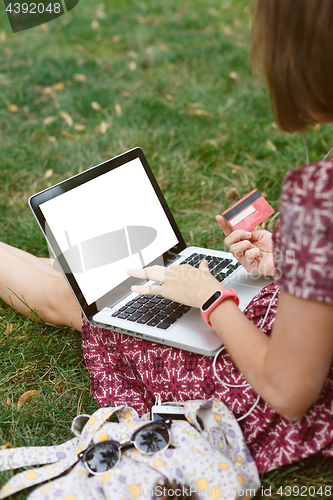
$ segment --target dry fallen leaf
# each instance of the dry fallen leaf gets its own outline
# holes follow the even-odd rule
[[[49,178],[53,175],[53,169],[48,169],[47,171],[46,169],[45,175],[44,173],[43,179],[45,179],[45,180]]]
[[[234,200],[236,201],[240,199],[241,197],[241,195],[236,187],[232,187],[228,189],[225,194],[225,199],[228,201]]]
[[[116,102],[115,107],[116,115],[119,116],[122,114],[122,110],[121,106],[117,103]]]
[[[95,110],[98,111],[102,109],[101,105],[95,101],[91,103],[91,107]]]
[[[146,20],[143,16],[139,15],[137,17],[137,21],[141,24],[146,24]]]
[[[35,396],[40,396],[40,395],[39,391],[35,390],[31,390],[27,391],[21,395],[17,403],[17,408],[19,409],[23,407],[23,406],[30,397]]]
[[[238,82],[239,82],[240,78],[239,80],[239,75],[234,71],[232,71],[229,73],[229,77],[234,80]]]
[[[12,406],[12,402],[11,397],[10,399],[7,395],[6,401],[6,405],[8,406]]]
[[[73,125],[73,118],[65,111],[60,110],[59,113],[60,116],[64,119],[68,126],[69,125],[71,128]]]
[[[9,104],[7,107],[8,110],[13,113],[17,113],[19,108],[18,107],[16,104]]]
[[[98,7],[96,11],[96,17],[100,19],[105,19],[107,16],[105,12],[105,5],[101,3]]]
[[[87,79],[85,75],[83,74],[73,74],[73,78],[74,80],[82,82],[86,82]]]
[[[226,36],[230,36],[231,34],[231,28],[229,26],[225,26],[224,29],[224,33]]]
[[[173,100],[173,96],[170,94],[166,94],[165,97],[166,99],[172,101]]]
[[[44,125],[46,125],[50,124],[56,120],[56,117],[52,116],[49,116],[45,118],[44,119],[43,121]]]
[[[42,31],[47,32],[49,31],[49,26],[46,24],[41,24],[39,27]]]
[[[169,47],[163,43],[159,43],[158,45],[161,50],[167,52],[169,51]]]
[[[274,144],[271,140],[268,139],[266,142],[266,144],[268,148],[269,149],[274,152],[277,150],[276,146]]]
[[[45,87],[42,91],[44,98],[50,97],[48,98],[54,98],[56,97],[54,92],[52,88],[50,87]]]
[[[137,63],[134,61],[129,61],[128,64],[127,64],[130,71],[135,71],[137,67]]]
[[[79,124],[75,124],[73,128],[77,131],[83,131],[85,129],[85,125],[78,123]]]
[[[5,444],[0,446],[0,450],[4,450],[10,448],[14,448],[14,445],[12,443],[8,442],[6,443]]]
[[[213,8],[209,8],[208,10],[208,14],[209,13],[214,16],[217,17],[219,17],[221,15],[220,11],[216,10],[218,9]]]
[[[91,27],[94,29],[98,29],[99,27],[99,23],[97,19],[94,19],[91,23]]]
[[[187,106],[191,108],[203,108],[205,105],[199,102],[190,102],[186,104],[188,105]]]
[[[99,131],[101,134],[105,134],[109,126],[107,123],[108,122],[102,121],[99,126]]]
[[[6,330],[5,329],[5,334],[9,333],[10,332],[14,329],[14,327],[11,323],[7,323]]]
[[[210,116],[210,113],[208,111],[201,109],[196,109],[195,112],[195,114],[201,116],[199,115],[206,116]]]
[[[112,37],[112,41],[115,43],[118,43],[121,39],[121,35],[117,34]]]
[[[73,134],[66,130],[62,130],[61,133],[64,136],[68,138],[75,139],[77,138],[77,136]]]
[[[129,50],[128,52],[128,56],[132,58],[138,58],[138,53],[132,50]]]
[[[210,116],[210,113],[208,111],[201,109],[190,108],[189,112],[191,115],[204,116]]]
[[[63,90],[65,87],[65,83],[63,82],[59,82],[57,83],[52,85],[51,88],[54,90]]]
[[[272,122],[272,128],[276,130],[278,130],[279,127],[278,126],[275,122]]]
[[[216,139],[208,139],[204,141],[204,144],[208,144],[215,147],[218,147],[218,140]]]

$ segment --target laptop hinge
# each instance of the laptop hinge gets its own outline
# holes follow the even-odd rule
[[[181,256],[179,254],[170,259],[165,263],[165,266],[169,266],[170,265],[174,262],[178,260]]]

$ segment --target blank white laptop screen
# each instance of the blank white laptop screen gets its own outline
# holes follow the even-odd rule
[[[127,268],[140,268],[152,262],[179,242],[139,158],[135,159],[41,204],[40,208],[89,306],[129,277],[127,273]]]

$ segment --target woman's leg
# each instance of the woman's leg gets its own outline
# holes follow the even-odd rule
[[[51,259],[38,258],[28,253],[0,242],[0,298],[22,314],[35,320],[61,326],[70,326],[81,332],[81,311],[62,273],[57,271],[53,268]],[[36,311],[38,316],[34,315],[32,311]]]

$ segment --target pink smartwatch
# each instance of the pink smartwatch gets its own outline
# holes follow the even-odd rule
[[[204,321],[211,327],[212,326],[209,320],[209,317],[213,310],[227,298],[232,297],[238,307],[239,303],[239,299],[236,293],[232,288],[228,289],[223,288],[218,290],[211,295],[202,305],[200,311],[201,311],[201,315]]]

